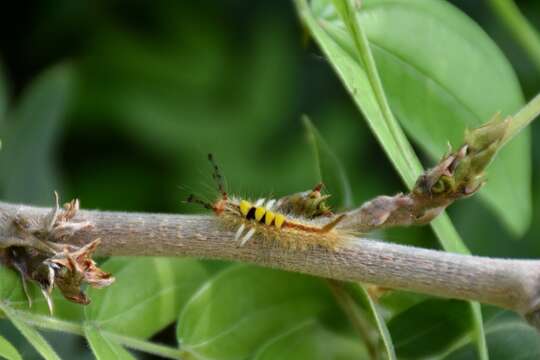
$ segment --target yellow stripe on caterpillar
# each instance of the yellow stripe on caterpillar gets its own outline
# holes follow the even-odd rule
[[[241,200],[239,204],[240,211],[243,217],[246,217],[248,213],[252,206],[251,203],[245,200]]]
[[[285,221],[285,219],[284,215],[280,214],[276,214],[275,216],[275,220],[274,224],[277,229],[280,229]]]
[[[262,219],[266,212],[266,209],[262,207],[257,207],[255,211],[255,218],[258,223],[261,219]]]
[[[271,225],[273,221],[276,216],[273,212],[269,211],[267,211],[265,215],[265,224],[269,226]]]

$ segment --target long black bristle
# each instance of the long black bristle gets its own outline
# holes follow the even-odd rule
[[[208,153],[208,160],[210,161],[213,168],[213,172],[212,176],[215,181],[216,181],[218,188],[218,190],[225,200],[227,197],[227,193],[224,186],[223,178],[215,161],[212,153]]]

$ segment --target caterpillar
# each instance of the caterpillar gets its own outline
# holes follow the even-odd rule
[[[207,157],[213,168],[212,176],[216,183],[219,195],[216,201],[212,203],[204,201],[192,194],[188,197],[187,202],[200,204],[205,208],[214,212],[228,229],[235,230],[234,240],[241,246],[245,245],[258,234],[264,239],[277,241],[281,246],[292,249],[306,249],[310,247],[318,246],[335,250],[347,234],[335,228],[345,218],[344,214],[335,216],[325,201],[330,196],[321,194],[322,184],[318,184],[311,190],[294,194],[278,199],[260,199],[253,201],[229,195],[225,188],[223,178],[211,153]]]

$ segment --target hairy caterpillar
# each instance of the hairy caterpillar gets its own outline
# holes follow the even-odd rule
[[[223,179],[211,153],[208,158],[213,167],[213,177],[216,182],[220,196],[214,203],[204,201],[192,195],[186,200],[191,203],[197,203],[214,212],[228,228],[236,230],[234,238],[242,247],[255,236],[259,235],[265,239],[277,241],[281,246],[292,249],[305,249],[309,247],[318,246],[334,250],[344,238],[346,234],[335,228],[346,215],[334,216],[325,201],[330,196],[321,194],[322,183],[309,191],[294,194],[278,199],[259,199],[255,202],[245,199],[230,196],[225,189]]]

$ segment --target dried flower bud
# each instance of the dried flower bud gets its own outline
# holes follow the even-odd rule
[[[286,196],[278,200],[276,206],[276,210],[293,215],[302,216],[308,218],[315,218],[321,216],[330,216],[333,214],[330,207],[326,203],[326,201],[331,195],[323,195],[321,191],[324,184],[320,183],[315,186],[312,190],[301,192]]]

